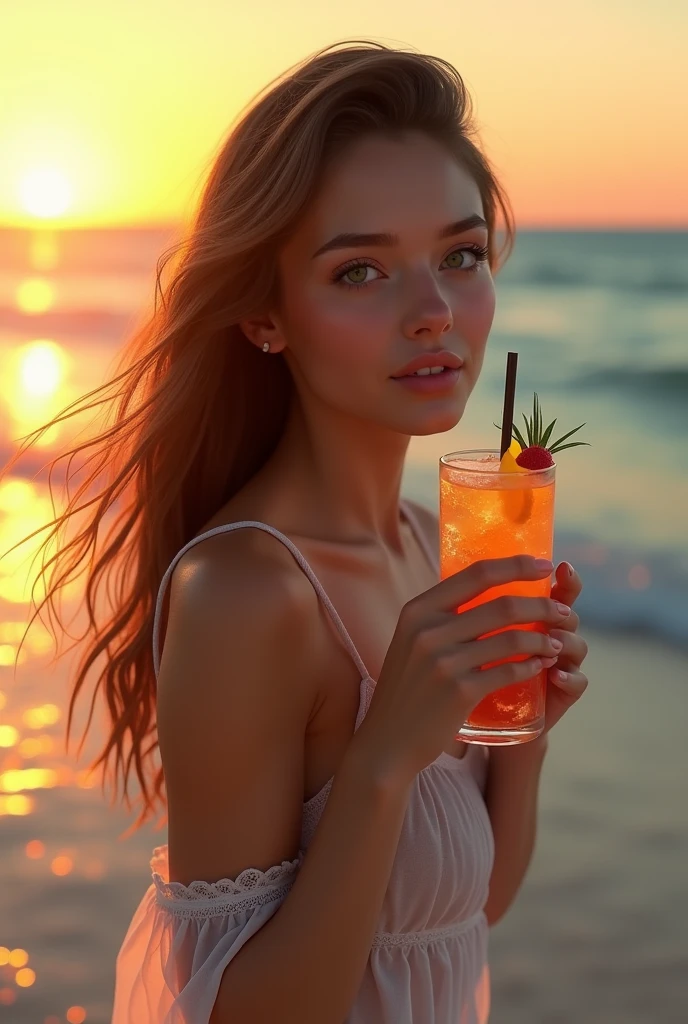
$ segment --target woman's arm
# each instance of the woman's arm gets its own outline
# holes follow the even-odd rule
[[[242,949],[223,974],[211,1024],[280,1022],[284,1024],[342,1024],[354,1001],[366,967],[410,794],[410,785],[377,776],[374,768],[356,755],[354,740],[337,772],[323,815],[292,889],[277,913]]]
[[[485,799],[495,840],[495,859],[489,887],[489,896],[484,909],[490,926],[496,924],[511,905],[523,881],[531,859],[535,843],[537,819],[537,802],[542,765],[546,754],[548,741],[546,735],[523,745],[502,748],[490,747]]]
[[[172,595],[168,633],[160,671],[158,719],[169,806],[170,877],[181,882],[235,878],[244,868],[266,869],[297,857],[304,790],[304,738],[316,690],[315,680],[331,666],[331,636],[320,615],[316,593],[289,553],[268,535],[244,532],[215,539],[212,561],[204,551],[184,561]],[[210,1023],[342,1024],[360,987],[389,879],[412,785],[380,770],[354,735],[336,772],[325,810],[291,889],[273,916],[245,942],[223,969]],[[192,949],[182,966],[194,961]]]

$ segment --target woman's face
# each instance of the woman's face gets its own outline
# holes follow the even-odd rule
[[[407,435],[424,435],[451,429],[460,419],[480,371],[495,308],[494,284],[486,258],[487,232],[479,190],[472,178],[438,142],[418,133],[408,133],[401,142],[378,136],[369,136],[352,145],[329,166],[312,205],[278,258],[282,299],[278,319],[286,357],[303,405],[322,403],[339,411]],[[394,379],[413,358],[445,350],[463,360],[456,379],[429,393]],[[349,239],[319,253],[319,249],[343,234],[394,234],[393,244]],[[442,236],[444,228],[470,218],[476,223]]]

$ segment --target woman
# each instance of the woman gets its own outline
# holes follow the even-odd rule
[[[440,59],[359,41],[324,49],[271,85],[234,127],[212,169],[193,225],[159,309],[131,346],[116,384],[114,425],[93,443],[110,474],[79,546],[62,548],[77,564],[111,506],[122,504],[117,527],[90,575],[91,591],[119,571],[119,604],[112,620],[98,627],[74,685],[74,700],[95,656],[108,652],[101,677],[113,725],[99,764],[113,763],[125,787],[135,769],[146,819],[158,805],[167,807],[168,843],[153,853],[153,881],[138,907],[118,956],[114,1024],[297,1022],[301,1024],[471,1024],[489,1017],[487,934],[515,897],[531,856],[538,784],[549,729],[586,688],[580,666],[586,652],[572,609],[581,581],[564,562],[550,599],[494,600],[457,617],[454,608],[497,583],[546,578],[554,567],[527,557],[486,561],[438,583],[437,520],[427,509],[398,497],[409,438],[454,428],[478,379],[493,315],[497,215],[505,219],[507,251],[514,235],[508,201],[474,139],[469,100],[457,70]],[[489,749],[456,741],[456,730],[482,695],[532,674],[542,664],[551,668],[544,736],[519,748]],[[515,629],[478,641],[487,632],[536,620],[550,624],[550,634]],[[409,375],[435,367],[434,390],[418,390]],[[531,657],[481,672],[481,665],[517,653]]]

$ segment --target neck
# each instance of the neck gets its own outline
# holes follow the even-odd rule
[[[410,437],[340,413],[329,408],[306,411],[296,399],[292,405],[286,426],[277,448],[260,474],[273,495],[280,494],[280,505],[286,518],[302,524],[304,534],[337,542],[362,544],[382,542],[394,550],[402,550],[398,510],[404,461]]]

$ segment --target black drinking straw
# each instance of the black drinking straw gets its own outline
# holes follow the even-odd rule
[[[508,352],[502,424],[501,444],[500,457],[503,457],[510,446],[513,428],[513,415],[515,395],[518,354],[514,352]]]

